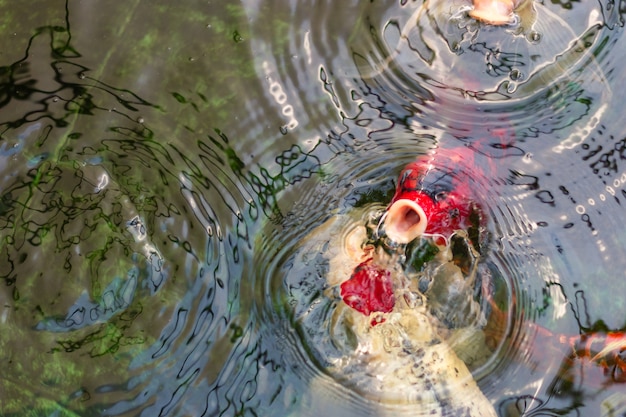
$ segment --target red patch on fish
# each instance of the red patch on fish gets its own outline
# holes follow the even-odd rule
[[[356,267],[350,279],[341,284],[341,295],[344,301],[347,305],[364,314],[368,315],[373,312],[391,312],[395,304],[392,281],[390,272],[373,263],[372,259],[368,259]]]
[[[426,233],[441,234],[448,237],[457,230],[470,228],[471,224],[469,220],[470,215],[476,208],[474,203],[467,198],[453,191],[435,204],[435,209],[431,214],[429,221],[429,225],[426,229]]]

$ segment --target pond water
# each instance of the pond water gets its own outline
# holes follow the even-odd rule
[[[519,23],[498,27],[479,24],[462,13],[467,4],[457,0],[428,7],[410,0],[319,2],[289,1],[198,2],[33,0],[28,2],[0,1],[0,361],[0,409],[2,416],[180,416],[421,415],[421,405],[396,406],[371,399],[345,385],[325,368],[321,347],[328,341],[303,329],[302,314],[329,303],[320,253],[307,252],[311,232],[334,216],[349,216],[367,203],[388,204],[401,169],[415,157],[439,146],[468,148],[480,169],[467,173],[486,213],[489,238],[480,262],[496,277],[505,301],[516,297],[517,309],[508,316],[510,336],[485,364],[471,369],[478,386],[500,416],[539,415],[625,415],[626,387],[604,374],[600,364],[567,360],[568,350],[556,341],[536,345],[525,324],[539,325],[555,335],[626,329],[626,300],[621,289],[626,273],[626,133],[621,86],[626,78],[624,4],[606,0],[535,2],[535,13],[519,13]],[[319,313],[308,326],[324,329],[326,317]]]

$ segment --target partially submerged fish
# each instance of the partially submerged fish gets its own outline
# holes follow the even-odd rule
[[[313,231],[304,242],[303,253],[321,253],[327,260],[325,302],[317,299],[299,309],[298,319],[305,328],[305,333],[318,338],[310,341],[309,349],[320,349],[315,355],[331,378],[371,401],[379,415],[432,415],[497,416],[496,410],[474,379],[469,367],[481,366],[508,337],[510,313],[500,310],[487,291],[483,291],[490,277],[480,274],[480,245],[484,238],[484,211],[474,197],[468,171],[489,175],[490,166],[479,168],[474,165],[472,152],[462,149],[444,149],[419,157],[401,172],[395,194],[387,208],[376,206],[356,210],[350,215],[336,215]],[[516,342],[515,350],[532,350],[533,357],[543,357],[543,350],[568,347],[572,352],[565,357],[558,377],[570,377],[574,361],[584,363],[602,371],[610,383],[626,383],[626,332],[591,333],[575,336],[556,335],[532,323],[524,323],[523,337]],[[406,270],[407,245],[419,238],[437,248],[437,254],[424,264],[418,278]],[[473,299],[478,285],[486,304]],[[461,260],[455,258],[459,241],[463,254]],[[326,319],[323,323],[309,318],[313,314]],[[420,284],[423,277],[428,283],[426,289]],[[515,308],[515,296],[507,309]],[[480,307],[490,305],[487,313]]]
[[[409,2],[398,17],[384,26],[381,36],[386,47],[381,54],[370,55],[362,50],[367,59],[358,62],[358,75],[365,80],[380,77],[389,78],[399,71],[407,77],[405,89],[419,91],[423,99],[432,100],[431,96],[450,99],[484,114],[472,101],[476,100],[488,102],[531,97],[546,108],[556,101],[538,102],[547,93],[556,100],[569,100],[569,83],[580,83],[602,95],[601,104],[609,101],[612,93],[603,70],[593,55],[596,49],[590,43],[601,42],[602,31],[588,33],[584,25],[602,25],[601,16],[611,20],[614,14],[605,2],[580,4],[590,14],[582,13],[570,15],[557,6],[532,0],[427,0],[418,2]],[[450,124],[442,119],[441,126],[448,128]]]
[[[421,156],[406,166],[400,174],[395,194],[381,219],[381,232],[395,244],[407,244],[421,236],[432,237],[434,243],[442,247],[448,246],[450,238],[459,231],[474,230],[474,245],[478,246],[484,216],[479,204],[472,198],[471,189],[463,169],[474,170],[472,154],[461,149],[448,150],[440,149],[435,153]],[[370,248],[367,254],[363,253],[358,266],[353,269],[350,279],[341,284],[341,294],[345,303],[362,313],[367,315],[373,312],[390,312],[393,308],[393,286],[388,266],[381,262],[385,257],[375,257],[375,252]]]
[[[456,347],[447,340],[454,340],[453,333],[444,322],[431,311],[428,298],[419,291],[417,281],[408,277],[393,253],[386,253],[370,244],[368,233],[376,224],[369,224],[373,218],[379,217],[382,207],[373,206],[347,215],[336,215],[312,232],[304,244],[316,246],[325,240],[324,254],[328,261],[326,296],[335,301],[328,328],[333,353],[318,352],[318,359],[327,365],[326,372],[337,381],[378,405],[376,413],[382,415],[423,415],[434,416],[455,415],[496,417],[493,406],[480,390],[467,365],[457,354]],[[368,305],[355,309],[343,290],[343,297],[336,293],[348,287],[355,270],[357,275],[370,275],[369,280],[363,277],[355,285],[377,299],[366,299]],[[433,262],[442,268],[431,268],[435,276],[438,272],[454,274],[461,270],[451,262],[450,252],[443,249]],[[481,335],[480,329],[474,324],[468,324],[472,334]],[[325,350],[312,342],[310,348]],[[437,301],[442,302],[446,295],[440,295]],[[385,277],[377,276],[381,270]]]
[[[482,216],[480,206],[472,197],[469,182],[461,167],[467,167],[466,171],[472,171],[471,153],[454,150],[450,151],[441,149],[436,154],[420,156],[413,162],[407,165],[400,174],[396,191],[383,219],[383,229],[389,238],[398,243],[407,243],[422,235],[436,236],[438,243],[445,244],[448,238],[458,230],[467,230],[472,227],[478,227]]]

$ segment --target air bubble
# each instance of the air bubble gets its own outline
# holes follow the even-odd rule
[[[542,37],[540,33],[536,31],[532,31],[528,36],[529,41],[533,43],[538,43],[540,42]]]
[[[509,76],[512,81],[518,81],[522,79],[522,73],[521,71],[517,69],[512,69],[509,75]]]

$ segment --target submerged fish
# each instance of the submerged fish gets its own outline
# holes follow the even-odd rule
[[[616,330],[601,330],[581,329],[580,334],[572,335],[556,333],[533,322],[523,322],[522,337],[515,340],[516,349],[539,363],[545,359],[549,361],[555,357],[562,357],[560,366],[548,389],[555,390],[561,384],[572,385],[583,388],[605,389],[613,384],[626,384],[626,332],[624,328]],[[484,329],[489,344],[498,343],[511,336],[507,334],[505,321],[508,313],[500,309],[489,296],[485,299],[490,304],[492,312]],[[517,304],[516,297],[513,295],[509,309],[514,310],[520,308]],[[551,366],[546,362],[546,368]]]

